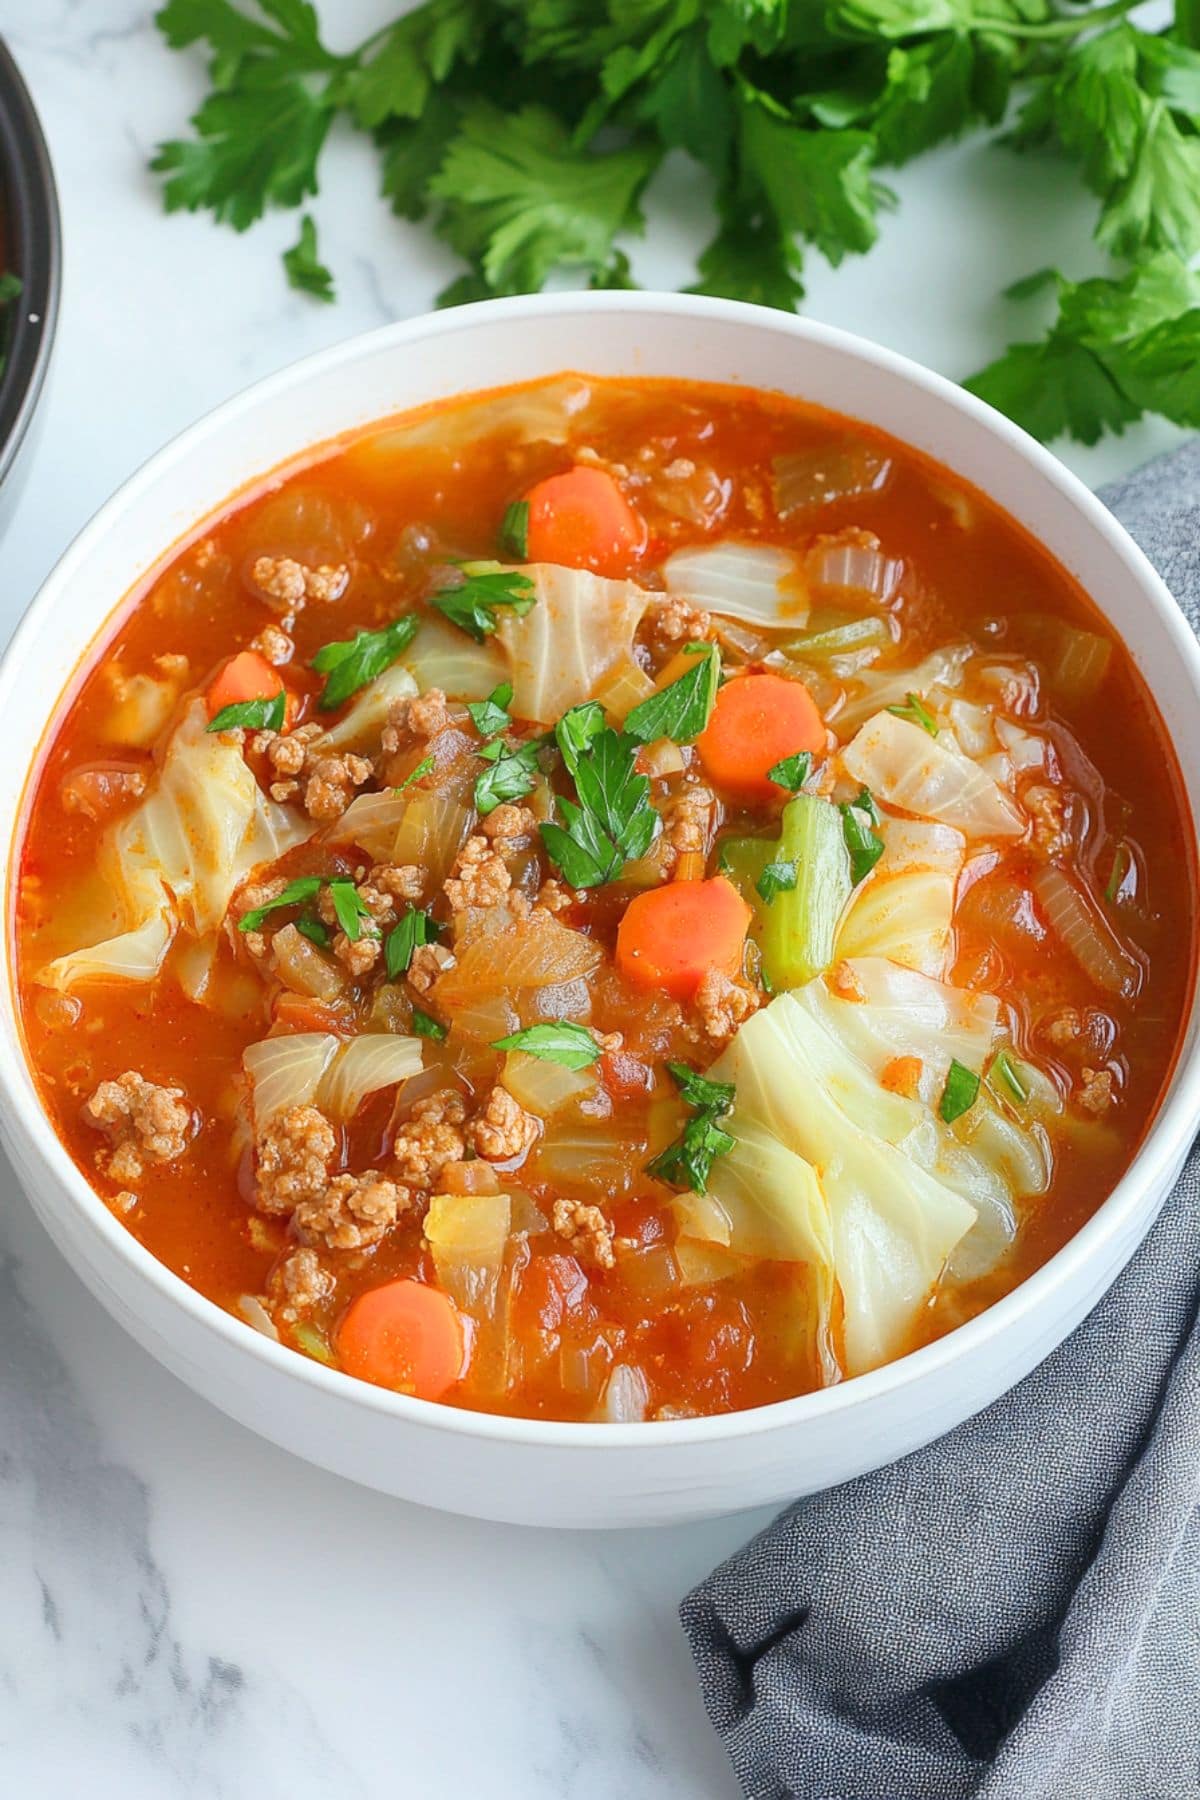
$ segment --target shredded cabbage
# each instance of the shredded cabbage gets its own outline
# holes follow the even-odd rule
[[[836,1273],[843,1297],[846,1364],[851,1374],[873,1367],[901,1351],[915,1318],[951,1253],[976,1220],[976,1209],[908,1156],[900,1146],[926,1112],[920,1103],[887,1092],[829,1033],[795,993],[780,996],[745,1024],[709,1073],[712,1079],[736,1084],[738,1116],[762,1128],[815,1169],[830,1215]]]
[[[915,667],[889,667],[877,670],[860,670],[855,677],[855,690],[834,722],[835,728],[842,737],[859,726],[874,714],[891,705],[903,705],[910,692],[918,694],[934,712],[943,698],[961,686],[965,666],[973,653],[969,645],[958,645],[937,649]]]
[[[250,1082],[254,1120],[257,1130],[293,1107],[314,1103],[336,1119],[351,1119],[366,1095],[400,1082],[417,1073],[423,1064],[421,1040],[384,1033],[370,1033],[345,1041],[329,1033],[295,1033],[268,1037],[245,1048],[242,1065]]]
[[[632,659],[633,638],[651,596],[632,582],[610,581],[586,571],[540,563],[525,570],[535,583],[535,605],[520,619],[506,609],[495,634],[511,658],[510,678],[514,691],[511,710],[515,716],[549,725],[573,706],[591,698],[617,666]]]
[[[161,769],[139,806],[107,832],[99,857],[108,890],[122,902],[125,929],[113,937],[56,959],[41,972],[41,981],[64,990],[82,981],[112,978],[145,982],[157,975],[177,923],[191,936],[204,939],[220,926],[234,891],[256,866],[276,859],[308,836],[312,827],[292,810],[264,797],[237,744],[208,731],[204,703],[197,699],[188,708],[169,742]]]
[[[960,832],[936,822],[884,815],[878,828],[884,842],[884,853],[852,901],[839,933],[835,954],[841,958],[872,956],[885,957],[936,978],[945,975],[950,948],[957,884],[965,856],[965,840]]]
[[[418,1072],[422,1066],[422,1044],[420,1039],[386,1033],[368,1033],[346,1041],[323,1078],[320,1089],[320,1104],[333,1118],[351,1119],[365,1098],[381,1089],[394,1086]]]
[[[728,541],[676,551],[664,565],[663,573],[668,589],[705,609],[767,627],[802,626],[809,614],[809,598],[803,583],[797,558],[787,551],[763,544]]]
[[[408,672],[422,692],[435,687],[456,698],[467,700],[482,700],[507,678],[507,661],[502,648],[491,637],[481,645],[465,633],[437,615],[431,613],[424,617],[414,638],[396,666]]]
[[[911,813],[956,827],[970,837],[1012,837],[1022,835],[1026,826],[1020,809],[987,773],[970,760],[944,732],[934,738],[920,726],[885,710],[864,725],[842,752],[842,763],[854,780],[867,786],[876,798]]]

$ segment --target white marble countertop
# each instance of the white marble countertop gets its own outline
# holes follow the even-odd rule
[[[703,1714],[674,1612],[682,1592],[764,1521],[760,1514],[667,1532],[541,1534],[435,1515],[342,1483],[255,1439],[184,1390],[120,1332],[76,1281],[36,1225],[10,1172],[0,1166],[0,1790],[153,1800],[189,1796],[470,1796],[527,1800],[727,1800],[736,1786]],[[330,144],[317,211],[323,250],[339,274],[340,304],[322,308],[285,288],[275,253],[295,236],[294,220],[278,216],[242,239],[199,218],[164,218],[146,160],[157,139],[177,133],[200,92],[200,65],[165,53],[142,0],[0,0],[0,21],[41,109],[60,183],[66,249],[64,305],[37,462],[0,553],[0,638],[6,636],[67,541],[110,491],[165,439],[252,379],[339,337],[424,308],[452,271],[449,256],[420,228],[397,223],[377,199],[373,152],[347,135]],[[836,272],[811,268],[811,310],[960,376],[1026,325],[996,296],[1008,280],[1053,260],[1078,273],[1090,267],[1088,202],[1058,171],[972,144],[930,158],[895,181],[904,201],[870,258]],[[697,239],[686,185],[672,168],[658,181],[647,240],[634,246],[635,269],[649,286],[684,282]],[[1175,440],[1154,424],[1067,460],[1098,482]],[[348,43],[397,9],[385,0],[324,0]]]

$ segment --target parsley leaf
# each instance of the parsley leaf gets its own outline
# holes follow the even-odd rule
[[[494,689],[485,701],[468,704],[467,710],[481,738],[490,738],[507,729],[513,723],[507,709],[514,695],[511,683],[503,683]]]
[[[244,913],[238,921],[239,931],[246,932],[258,930],[267,916],[277,910],[306,902],[314,898],[323,884],[323,878],[316,876],[295,878],[274,898]]]
[[[219,710],[205,728],[207,733],[217,733],[237,728],[281,730],[285,719],[286,694],[282,685],[275,696],[232,703]]]
[[[448,1028],[421,1007],[413,1006],[411,1023],[413,1031],[416,1035],[442,1042],[448,1036]]]
[[[311,668],[328,676],[317,704],[320,711],[333,710],[395,662],[412,641],[418,627],[418,618],[408,613],[379,631],[359,631],[353,640],[333,642],[322,647],[312,659]]]
[[[939,729],[936,720],[919,695],[909,691],[905,703],[889,705],[886,710],[890,713],[907,721],[916,724],[934,738],[938,736]]]
[[[650,800],[650,781],[636,771],[639,741],[605,726],[590,737],[585,750],[563,754],[575,782],[578,804],[564,798],[557,805],[566,826],[547,821],[539,826],[546,851],[569,885],[581,890],[616,880],[626,862],[644,856],[658,831],[658,816]]]
[[[780,760],[767,771],[767,778],[791,792],[799,792],[810,777],[812,766],[812,754],[808,751],[801,751]]]
[[[742,159],[782,231],[810,239],[835,266],[849,251],[865,252],[876,240],[875,212],[881,194],[871,175],[874,145],[868,133],[856,130],[814,130],[802,128],[780,103],[767,94],[742,85],[739,116]]]
[[[980,1076],[953,1058],[950,1064],[944,1089],[939,1106],[939,1113],[944,1122],[951,1123],[970,1109],[977,1099],[981,1083]]]
[[[770,904],[780,892],[792,891],[796,888],[798,875],[796,862],[772,862],[765,866],[756,883],[756,890],[765,904]]]
[[[693,665],[680,677],[632,708],[624,722],[625,732],[645,744],[667,737],[677,743],[687,743],[702,733],[708,723],[716,697],[720,674],[720,655],[715,645],[706,645],[695,655]]]
[[[518,1051],[575,1070],[580,1070],[591,1065],[601,1057],[602,1051],[593,1034],[583,1026],[567,1021],[536,1024],[493,1042],[492,1048],[499,1051]]]
[[[869,874],[884,851],[884,842],[871,828],[871,823],[878,823],[878,814],[871,796],[865,789],[855,802],[840,803],[845,843],[849,855],[852,884],[856,886]]]
[[[733,1105],[734,1089],[731,1084],[714,1083],[685,1064],[671,1062],[666,1064],[686,1105],[693,1109],[693,1115],[686,1123],[678,1141],[665,1149],[647,1165],[647,1172],[658,1179],[705,1194],[712,1165],[716,1158],[733,1148],[736,1139],[717,1122]]]
[[[503,112],[489,101],[477,98],[465,109],[460,128],[428,190],[445,204],[440,230],[454,249],[481,273],[493,293],[537,290],[556,266],[579,267],[598,273],[609,267],[617,232],[639,226],[638,197],[659,162],[661,148],[645,140],[602,154],[576,146],[564,122],[546,107],[534,104]]]
[[[415,950],[419,947],[435,942],[440,934],[440,928],[427,912],[411,906],[390,933],[385,942],[385,964],[388,978],[395,981],[410,968]]]
[[[324,302],[332,303],[336,298],[331,271],[319,260],[316,226],[311,215],[305,214],[302,219],[297,243],[283,253],[283,262],[289,283],[294,288]]]
[[[599,702],[591,701],[576,705],[561,717],[555,729],[555,738],[569,772],[575,774],[579,757],[586,752],[594,740],[605,727],[605,714]]]
[[[1007,1051],[1002,1049],[996,1055],[993,1060],[990,1073],[1002,1081],[1007,1091],[1005,1096],[1011,1103],[1024,1104],[1029,1100],[1029,1088],[1018,1073],[1017,1067]]]
[[[523,562],[529,558],[528,538],[530,507],[528,500],[520,500],[509,504],[503,516],[499,534],[501,547],[504,552]]]
[[[329,947],[330,935],[327,927],[320,919],[307,915],[296,919],[295,924],[296,928],[302,935],[321,948]]]
[[[329,882],[329,892],[338,923],[349,942],[357,942],[362,935],[377,936],[378,930],[369,909],[360,897],[353,881],[348,879],[334,879]]]
[[[421,759],[401,782],[390,791],[397,796],[403,793],[411,786],[434,771],[435,765],[435,758],[430,754]]]
[[[432,603],[451,622],[482,643],[498,626],[496,607],[508,607],[518,617],[523,617],[530,611],[536,600],[535,586],[531,578],[515,570],[489,570],[474,572],[464,568],[462,582],[442,589],[432,597]]]
[[[519,800],[533,790],[539,766],[538,756],[546,740],[538,738],[513,749],[498,739],[483,747],[479,753],[489,764],[476,780],[474,790],[475,806],[481,816],[486,816],[502,803]]]

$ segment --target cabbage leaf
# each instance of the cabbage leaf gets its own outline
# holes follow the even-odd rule
[[[966,845],[963,835],[950,826],[884,814],[877,829],[884,842],[884,853],[855,895],[840,928],[835,954],[840,958],[880,956],[937,978],[944,976],[949,958],[958,879],[964,862]]]
[[[877,799],[910,813],[950,825],[973,838],[1018,837],[1026,830],[1023,814],[1011,797],[988,774],[962,752],[948,731],[933,737],[920,726],[884,710],[868,721],[841,753],[842,765],[855,781],[867,786]]]
[[[517,717],[549,725],[572,707],[591,698],[611,671],[631,658],[634,635],[652,596],[632,582],[606,580],[587,571],[550,564],[533,564],[524,571],[535,582],[536,602],[523,617],[514,617],[507,608],[495,634],[510,657],[510,678],[514,691],[510,711]]]

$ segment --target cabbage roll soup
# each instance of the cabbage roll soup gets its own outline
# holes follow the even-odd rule
[[[1130,658],[1065,572],[981,495],[897,442],[779,396],[729,388],[568,376],[387,422],[307,453],[208,520],[125,602],[63,706],[37,766],[14,886],[24,1031],[45,1109],[101,1200],[154,1255],[219,1306],[300,1354],[383,1388],[468,1409],[578,1421],[670,1420],[753,1407],[854,1377],[943,1334],[1014,1288],[1090,1217],[1130,1161],[1168,1078],[1192,982],[1193,842],[1171,746]]]

